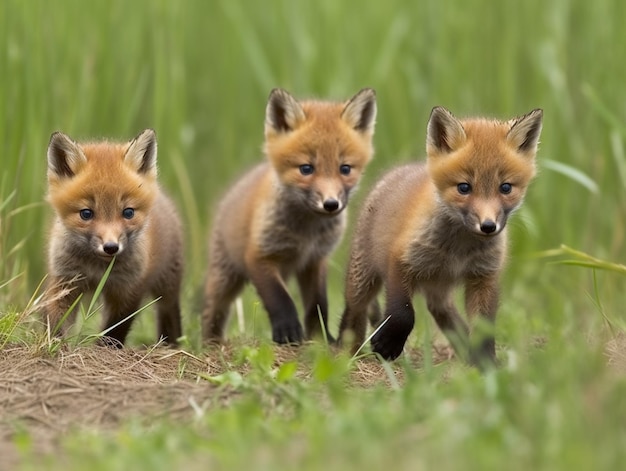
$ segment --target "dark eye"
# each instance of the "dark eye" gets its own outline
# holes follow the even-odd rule
[[[465,195],[470,194],[472,189],[470,184],[468,183],[460,183],[457,185],[457,189],[460,194]]]
[[[346,164],[344,164],[340,166],[340,173],[343,175],[349,175],[351,172],[351,166]]]
[[[126,219],[132,219],[134,216],[134,209],[132,208],[125,208],[122,212],[123,217]]]
[[[81,209],[79,213],[81,219],[86,220],[84,221],[93,219],[94,215],[94,212],[90,209]]]
[[[503,194],[509,194],[512,190],[512,185],[509,183],[504,183],[500,185],[500,192]]]
[[[300,165],[299,169],[302,175],[309,175],[313,174],[314,170],[314,169],[313,165],[307,164],[303,164],[305,165]]]

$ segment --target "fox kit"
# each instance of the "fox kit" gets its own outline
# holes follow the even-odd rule
[[[424,295],[429,310],[439,327],[447,336],[460,355],[474,362],[495,362],[495,344],[493,330],[498,304],[498,279],[505,259],[507,218],[522,202],[526,189],[535,174],[535,157],[542,124],[542,110],[537,109],[524,116],[505,122],[483,119],[459,120],[443,107],[437,107],[432,110],[427,129],[427,162],[411,164],[394,169],[381,179],[367,199],[360,216],[351,251],[346,283],[346,307],[340,325],[340,340],[352,343],[353,350],[364,341],[368,313],[373,323],[381,320],[375,296],[384,285],[386,295],[385,320],[371,341],[373,350],[386,359],[394,359],[399,356],[414,325],[413,295],[417,290]],[[489,332],[470,347],[468,326],[454,306],[453,290],[457,284],[464,284],[466,312],[470,318],[478,314],[488,322]]]
[[[55,330],[63,316],[81,293],[94,290],[114,257],[114,265],[103,289],[105,305],[104,329],[112,327],[140,308],[143,297],[148,294],[160,298],[156,305],[158,316],[158,335],[173,345],[181,334],[179,295],[183,266],[181,225],[173,204],[160,189],[157,182],[157,143],[154,131],[148,128],[128,143],[103,142],[78,144],[60,131],[52,134],[47,153],[49,194],[48,199],[56,214],[50,236],[48,257],[50,296],[51,301],[45,310],[49,328]],[[120,347],[124,342],[133,321],[131,317],[107,333],[107,337]],[[61,325],[61,333],[67,330]]]
[[[298,102],[284,90],[276,89],[271,92],[266,110],[264,150],[268,161],[257,166],[242,177],[225,196],[219,206],[210,243],[210,252],[203,323],[203,338],[210,342],[219,342],[223,338],[230,305],[248,279],[254,285],[269,315],[273,340],[278,343],[299,343],[304,336],[295,305],[287,290],[286,281],[288,276],[296,274],[305,307],[305,332],[308,337],[321,333],[320,316],[326,329],[328,312],[326,289],[327,258],[341,238],[344,230],[348,198],[373,154],[372,140],[376,114],[375,92],[364,88],[346,103],[315,101]]]

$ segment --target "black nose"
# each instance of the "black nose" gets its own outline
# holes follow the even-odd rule
[[[103,245],[103,250],[106,254],[110,255],[114,255],[118,252],[119,248],[119,244],[112,242],[108,242]]]
[[[329,199],[324,201],[323,205],[324,209],[328,212],[332,212],[336,211],[339,207],[339,201],[338,201],[334,199]]]
[[[485,220],[485,221],[481,223],[480,228],[481,231],[486,234],[489,234],[494,233],[497,227],[495,222],[491,220]]]

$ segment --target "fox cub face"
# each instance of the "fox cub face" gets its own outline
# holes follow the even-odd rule
[[[535,157],[542,125],[542,110],[538,109],[518,118],[504,122],[482,119],[459,120],[443,107],[437,107],[432,110],[427,129],[427,163],[429,173],[436,187],[439,197],[451,220],[460,222],[471,232],[481,236],[494,236],[504,229],[509,215],[521,204],[528,185],[535,174]]]
[[[282,186],[288,193],[285,197],[297,201],[315,213],[330,215],[338,214],[346,207],[350,191],[356,186],[366,165],[372,157],[373,152],[372,139],[377,111],[375,93],[372,89],[363,89],[346,103],[307,101],[299,103],[288,93],[280,88],[271,92],[266,110],[265,133],[265,152]]]
[[[105,260],[124,253],[144,228],[157,193],[156,171],[156,158],[157,146],[155,132],[148,128],[127,144],[105,143],[78,144],[62,132],[52,134],[47,153],[49,194],[48,199],[65,229],[78,237],[71,237],[76,250],[92,254]]]

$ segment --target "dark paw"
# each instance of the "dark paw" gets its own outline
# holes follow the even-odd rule
[[[470,364],[484,371],[492,368],[497,367],[497,362],[495,350],[495,340],[492,338],[487,338],[476,348],[472,348],[470,352]]]
[[[383,327],[378,330],[371,340],[372,351],[379,354],[386,360],[395,360],[402,352],[404,346],[413,326],[412,322],[404,323],[392,317],[388,321]]]
[[[302,343],[304,336],[302,327],[299,321],[296,319],[295,321],[285,322],[272,328],[272,333],[273,341],[279,344],[298,344]]]
[[[384,359],[390,361],[394,360],[402,353],[406,338],[403,339],[386,335],[383,331],[380,331],[371,339],[372,351],[380,355]]]

